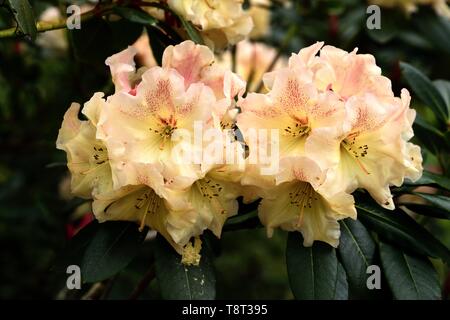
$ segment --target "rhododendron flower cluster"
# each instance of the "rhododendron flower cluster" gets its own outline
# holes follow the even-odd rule
[[[356,49],[350,53],[331,46],[322,47],[324,43],[317,43],[291,56],[288,67],[268,73],[263,77],[269,93],[250,93],[238,103],[243,112],[238,115],[237,123],[249,146],[250,154],[262,148],[269,149],[272,142],[267,139],[246,139],[247,133],[255,127],[279,129],[279,167],[278,174],[261,176],[259,170],[247,170],[242,179],[242,184],[247,185],[247,198],[262,197],[259,213],[261,221],[267,226],[269,236],[274,228],[279,227],[288,230],[298,230],[302,232],[305,245],[311,245],[314,240],[321,240],[337,247],[340,234],[338,220],[348,217],[357,218],[353,199],[350,194],[358,188],[366,189],[380,205],[389,209],[394,208],[389,186],[402,184],[405,177],[415,181],[422,173],[420,148],[408,142],[413,133],[411,127],[416,113],[409,108],[410,95],[404,88],[399,99],[393,95],[390,80],[383,76],[372,55],[357,54]]]
[[[413,134],[411,127],[415,114],[409,107],[409,93],[403,89],[400,98],[394,96],[389,79],[383,77],[372,56],[348,52],[318,43],[293,54],[287,63],[264,75],[265,93],[249,93],[244,97],[246,82],[228,68],[215,62],[214,53],[207,47],[186,41],[178,45],[166,47],[161,66],[136,70],[133,58],[137,50],[131,47],[107,59],[116,91],[108,97],[97,92],[81,109],[86,120],[79,120],[80,105],[74,103],[66,113],[57,141],[57,147],[65,151],[72,176],[71,187],[75,195],[93,200],[93,211],[98,221],[123,220],[136,222],[142,229],[147,226],[159,232],[181,254],[185,264],[198,264],[201,245],[199,237],[207,228],[219,238],[226,219],[238,213],[237,197],[242,196],[248,201],[260,199],[259,216],[270,236],[276,227],[303,233],[305,246],[318,239],[337,247],[340,234],[338,220],[348,217],[357,218],[352,192],[362,187],[384,208],[394,209],[389,186],[402,184],[404,178],[417,179],[422,172],[420,148],[408,142]],[[263,170],[266,163],[253,161],[262,151],[276,154],[274,170]],[[237,126],[243,135],[245,141],[238,141],[233,130]],[[275,132],[277,135],[251,135],[255,130]]]

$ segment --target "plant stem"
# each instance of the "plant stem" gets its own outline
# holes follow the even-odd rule
[[[113,9],[118,4],[108,4],[103,6],[97,6],[93,9],[80,15],[80,21],[84,22],[94,17],[98,17],[103,15]],[[58,20],[56,21],[48,22],[44,21],[40,21],[36,23],[37,32],[44,32],[54,30],[63,29],[67,27],[67,20]],[[8,29],[0,30],[0,38],[9,38],[21,35],[16,33],[18,27],[13,27]]]

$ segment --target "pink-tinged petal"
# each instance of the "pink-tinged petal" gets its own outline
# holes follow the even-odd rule
[[[211,106],[216,105],[216,99],[212,90],[203,84],[199,83],[195,83],[189,87],[184,96],[184,102],[176,107],[176,113],[179,118],[177,125],[178,128],[186,128],[192,131],[195,121],[201,121],[205,125],[212,125],[212,119]]]
[[[134,47],[129,46],[128,48],[106,59],[105,64],[110,67],[112,77],[116,92],[122,91],[129,92],[133,87],[130,78],[135,72],[135,66],[134,57],[137,51]]]
[[[183,95],[185,91],[183,83],[184,79],[173,69],[164,69],[157,66],[146,71],[142,76],[142,81],[137,88],[137,96],[142,104],[142,106],[138,106],[133,112],[138,114],[138,116],[147,115],[158,113],[162,116],[175,112],[176,108],[183,100]]]
[[[310,66],[315,58],[317,54],[323,46],[325,42],[316,42],[316,43],[308,47],[301,49],[298,54],[292,54],[292,55],[289,60],[289,67],[292,68],[304,68]]]
[[[325,177],[325,173],[320,167],[317,162],[309,158],[305,157],[286,157],[280,161],[280,166],[288,170],[283,170],[277,177],[276,183],[279,184],[296,180],[306,182],[312,185],[315,190],[324,182]]]
[[[214,61],[214,55],[208,47],[200,45],[196,45],[193,41],[187,40],[178,45],[167,47],[164,52],[162,62],[162,68],[172,68],[178,71],[178,72],[184,79],[184,84],[186,88],[193,83],[197,82],[200,80],[203,70],[211,65]]]
[[[72,103],[68,110],[66,112],[64,116],[61,128],[59,132],[56,144],[57,148],[64,151],[64,146],[67,142],[73,138],[79,133],[81,122],[78,117],[78,114],[81,106],[77,103]]]

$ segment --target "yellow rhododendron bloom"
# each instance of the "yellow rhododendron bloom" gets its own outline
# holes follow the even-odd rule
[[[187,0],[183,1],[175,0],[168,0],[169,7],[185,19],[193,24],[201,33],[207,45],[213,48],[220,49],[225,47],[229,44],[234,44],[245,38],[251,31],[253,27],[252,18],[243,10],[242,6],[243,0]]]
[[[214,63],[214,55],[208,47],[196,45],[191,41],[185,41],[179,45],[166,48],[163,57],[162,67],[142,68],[136,72],[134,60],[136,49],[131,47],[108,58],[105,62],[110,68],[116,92],[105,100],[99,92],[85,105],[83,112],[89,121],[78,121],[79,106],[74,104],[66,114],[57,143],[59,147],[67,152],[74,194],[94,198],[93,211],[99,221],[124,220],[138,223],[141,230],[147,226],[161,233],[183,257],[183,261],[188,264],[198,264],[200,245],[192,245],[190,241],[209,229],[219,238],[227,218],[236,214],[238,209],[237,197],[241,194],[239,184],[243,168],[238,165],[244,163],[244,150],[240,143],[236,142],[224,123],[231,111],[235,110],[235,98],[243,93],[246,83],[230,71]],[[202,130],[199,143],[195,143],[198,126]],[[234,158],[232,164],[224,161],[231,154]],[[193,158],[184,158],[191,153]]]
[[[416,113],[409,108],[409,93],[403,89],[400,99],[394,96],[389,79],[382,76],[373,56],[356,54],[356,50],[350,53],[330,46],[322,47],[324,43],[315,43],[289,58],[289,67],[265,74],[264,80],[269,92],[265,94],[255,93],[249,94],[239,102],[242,112],[238,117],[237,123],[249,147],[249,158],[263,150],[270,150],[273,140],[251,137],[254,129],[278,130],[279,156],[278,171],[268,175],[261,172],[259,165],[248,166],[241,183],[248,186],[245,192],[246,200],[254,200],[259,194],[263,199],[260,209],[261,220],[270,229],[278,226],[288,230],[299,230],[304,234],[306,244],[312,244],[312,240],[322,240],[336,246],[338,237],[327,236],[321,228],[325,225],[337,227],[336,220],[341,217],[356,215],[350,193],[359,188],[365,188],[379,204],[390,209],[394,208],[389,187],[402,185],[404,177],[416,180],[422,173],[420,148],[408,142],[413,134],[411,126]],[[312,174],[314,165],[304,161],[303,156],[313,160],[316,166],[324,175],[315,174],[318,185],[307,176]],[[314,212],[315,220],[305,219],[305,212]],[[295,211],[300,218],[296,229],[294,221]],[[300,204],[300,214],[294,208],[295,203]],[[335,217],[334,222],[326,223],[330,216]],[[308,194],[309,203],[302,195]],[[299,184],[298,179],[309,184]],[[287,195],[295,195],[294,201]],[[315,209],[305,211],[301,208]]]
[[[321,192],[321,186],[325,179],[325,175],[314,161],[307,158],[287,158],[283,161],[290,163],[290,170],[286,172],[277,179],[277,186],[267,189],[260,189],[260,196],[263,198],[258,209],[261,222],[266,226],[269,237],[273,234],[273,229],[279,227],[288,231],[300,231],[304,237],[304,246],[311,246],[315,240],[326,242],[335,247],[338,246],[340,234],[338,220],[350,217],[356,220],[356,212],[353,197],[345,192],[340,192],[330,197],[324,196]]]
[[[314,157],[326,157],[337,162],[338,166],[329,172],[329,187],[334,190],[343,188],[348,192],[352,192],[357,188],[365,188],[379,204],[388,209],[394,208],[389,186],[394,185],[398,186],[402,184],[405,177],[415,180],[421,176],[422,170],[421,163],[420,148],[407,142],[412,136],[412,124],[416,111],[409,109],[410,96],[407,90],[402,90],[401,98],[395,97],[392,91],[390,80],[381,75],[381,69],[377,67],[373,55],[356,54],[356,50],[350,53],[330,46],[326,46],[321,49],[320,56],[314,63],[315,74],[314,81],[318,89],[332,91],[339,99],[345,103],[346,121],[340,137],[340,143],[338,147],[329,138],[323,137],[325,142],[315,145],[319,146],[314,153]],[[332,143],[336,147],[327,150],[319,148],[325,143]]]
[[[76,103],[72,104],[66,113],[56,143],[58,149],[64,150],[67,154],[68,167],[71,173],[71,190],[74,195],[84,198],[91,198],[93,193],[101,193],[106,192],[112,189],[112,184],[111,171],[107,149],[103,142],[96,138],[97,125],[99,113],[105,106],[105,102],[102,93],[96,93],[85,105],[83,109],[83,114],[89,119],[85,121],[79,121],[78,114],[80,109],[80,105]]]

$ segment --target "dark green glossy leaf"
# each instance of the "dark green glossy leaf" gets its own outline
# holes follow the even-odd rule
[[[405,206],[407,209],[411,210],[417,214],[443,219],[450,219],[450,215],[448,211],[446,210],[441,209],[437,207],[428,205],[426,204],[410,203],[406,202],[407,203],[400,203],[401,206]]]
[[[98,229],[84,252],[81,268],[82,278],[83,282],[96,282],[104,280],[114,275],[126,267],[137,254],[148,231],[139,232],[137,223],[117,221],[111,221],[99,224]]]
[[[441,195],[422,193],[417,192],[413,194],[420,196],[427,201],[432,205],[437,208],[441,209],[442,211],[447,213],[447,216],[450,216],[450,198],[442,195]]]
[[[383,208],[376,204],[372,199],[365,195],[355,194],[356,205],[359,220],[368,228],[376,232],[385,239],[405,249],[422,255],[426,255],[441,259],[448,264],[450,263],[450,251],[439,241],[435,238],[425,229],[414,220],[401,210],[390,211]]]
[[[291,289],[295,297],[302,300],[332,299],[345,296],[342,291],[345,285],[342,285],[342,272],[338,272],[338,261],[336,255],[335,249],[326,243],[315,241],[312,247],[303,247],[303,239],[300,233],[296,232],[290,232],[288,236],[286,252],[286,261],[289,280]],[[335,290],[338,285],[338,291]]]
[[[20,32],[29,36],[33,40],[36,38],[37,30],[34,12],[28,0],[7,0],[13,13],[18,25]]]
[[[408,181],[410,180],[405,180],[404,185],[416,186],[427,185],[444,188],[444,189],[449,190],[450,190],[450,179],[442,175],[433,173],[428,171],[423,171],[422,177],[418,180],[414,182]]]
[[[115,6],[114,11],[115,12],[125,19],[126,19],[132,22],[144,25],[156,25],[158,22],[158,20],[150,15],[144,11],[137,9],[125,7],[116,7]]]
[[[437,119],[442,121],[445,124],[448,119],[447,107],[443,98],[439,92],[430,80],[421,72],[417,69],[407,63],[401,62],[401,66],[402,72],[404,78],[408,83],[411,87],[414,93],[426,104],[433,110],[435,114]]]
[[[162,297],[169,300],[213,300],[215,297],[215,286],[216,280],[213,265],[212,254],[210,249],[204,241],[201,252],[201,258],[199,266],[186,266],[181,263],[181,257],[167,242],[164,238],[158,234],[155,247],[155,259],[156,274],[161,291]]]
[[[435,300],[441,298],[439,282],[437,274],[433,266],[427,257],[410,255],[390,245],[380,242],[380,249],[381,261],[386,278],[395,298],[401,300]]]
[[[369,296],[369,291],[366,284],[367,276],[367,267],[373,264],[375,253],[375,244],[370,234],[361,222],[349,218],[344,220],[340,221],[341,231],[340,243],[338,249],[342,263],[346,271],[351,294],[354,298],[363,298]]]
[[[263,227],[258,217],[258,213],[257,211],[253,211],[248,213],[236,216],[229,219],[227,221],[224,226],[223,230],[226,231],[238,230],[245,229],[251,229],[259,227]]]
[[[345,270],[339,261],[337,267],[338,267],[336,281],[334,300],[348,300],[349,294],[349,285],[347,281],[347,276]]]
[[[449,145],[449,140],[445,138],[444,134],[443,134],[433,126],[423,119],[418,113],[414,122],[413,127],[415,135],[421,143],[421,145],[428,149],[431,153],[436,154],[440,152],[440,150],[447,149]]]
[[[447,106],[448,114],[450,114],[450,81],[444,80],[436,80],[432,82],[440,93],[444,100]]]

